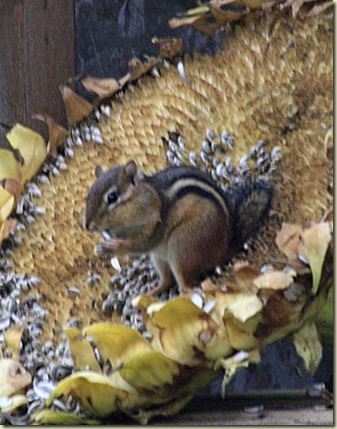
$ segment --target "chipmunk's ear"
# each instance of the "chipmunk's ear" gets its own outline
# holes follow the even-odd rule
[[[135,186],[144,178],[144,174],[139,170],[138,169],[136,164],[135,161],[131,160],[124,166],[123,171],[123,177],[124,181],[132,184]]]
[[[103,169],[102,167],[97,165],[95,168],[95,174],[96,178],[100,178],[98,177],[103,173]]]

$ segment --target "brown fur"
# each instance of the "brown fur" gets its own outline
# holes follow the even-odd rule
[[[117,167],[99,174],[88,195],[84,223],[88,230],[97,232],[108,231],[113,239],[100,243],[95,250],[98,255],[109,257],[128,254],[135,255],[148,252],[160,277],[160,284],[151,294],[155,294],[170,288],[177,281],[181,293],[187,293],[200,282],[201,276],[212,270],[218,265],[223,265],[231,259],[233,255],[233,208],[223,191],[214,184],[211,179],[199,170],[186,167],[178,169],[169,169],[148,178],[144,177],[137,169],[132,160],[123,167]],[[109,205],[106,200],[110,190],[117,190],[119,197],[117,202]],[[262,200],[255,188],[252,197],[248,191],[247,203],[250,208],[253,199]],[[242,200],[239,209],[244,210]],[[263,210],[268,208],[266,201]]]

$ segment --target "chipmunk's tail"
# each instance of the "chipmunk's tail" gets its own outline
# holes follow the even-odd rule
[[[258,232],[268,217],[273,201],[275,193],[275,188],[273,183],[269,181],[260,179],[262,180],[253,180],[245,184],[228,190],[229,197],[232,203],[232,243],[230,248],[233,252],[233,256],[240,251],[249,238],[254,237]]]

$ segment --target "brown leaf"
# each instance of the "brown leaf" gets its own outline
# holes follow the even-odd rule
[[[16,226],[18,223],[18,221],[14,219],[8,219],[3,222],[1,231],[0,236],[0,244],[2,240],[4,240],[9,237],[10,234],[15,232]],[[0,355],[0,360],[1,358],[1,353]]]
[[[20,181],[13,179],[6,179],[0,182],[0,183],[3,187],[7,191],[14,196],[14,207],[16,206],[19,200],[23,187],[22,183]]]
[[[250,266],[245,262],[241,262],[234,265],[233,270],[234,276],[236,280],[240,287],[240,291],[248,293],[256,293],[257,289],[253,282],[255,278],[261,275],[260,271]]]
[[[70,88],[61,84],[60,88],[65,106],[69,125],[78,123],[91,114],[94,108],[94,106],[83,98],[78,95]]]
[[[290,260],[295,260],[298,256],[298,251],[300,243],[302,231],[302,228],[296,225],[288,224],[283,222],[281,229],[277,234],[275,241],[280,251],[284,253]]]
[[[129,78],[129,82],[132,82],[137,80],[142,76],[146,74],[159,62],[157,58],[152,58],[147,61],[149,62],[143,63],[140,59],[136,58],[132,58],[128,63],[130,74]]]
[[[54,153],[58,147],[62,146],[69,134],[67,130],[55,122],[51,116],[42,114],[34,114],[31,118],[36,119],[46,123],[48,125],[49,133],[49,141],[48,145],[49,153]]]
[[[170,19],[168,25],[169,23],[170,28],[173,29],[177,28],[181,26],[187,25],[191,25],[192,24],[201,17],[204,15],[198,15],[196,16],[187,17],[179,18],[174,18]]]
[[[128,73],[119,80],[112,78],[97,78],[90,76],[85,76],[80,79],[83,85],[88,91],[98,95],[99,98],[101,99],[110,97],[120,90],[130,78],[130,73]]]
[[[249,12],[247,8],[246,10],[240,12],[231,10],[224,10],[220,8],[214,7],[210,7],[210,9],[209,9],[211,13],[219,24],[223,25],[229,22],[236,21],[240,19],[244,16]]]
[[[308,259],[312,273],[313,282],[311,294],[316,295],[320,282],[324,260],[330,242],[332,238],[331,231],[331,227],[328,222],[321,222],[303,231],[301,243],[299,249],[299,253]]]
[[[183,43],[181,39],[170,38],[160,39],[156,37],[152,37],[152,43],[156,44],[160,49],[160,57],[162,58],[171,59],[175,56],[179,54],[182,48]]]
[[[197,30],[203,33],[203,34],[211,36],[212,35],[223,26],[223,24],[218,22],[212,14],[208,13],[208,14],[203,15],[194,20],[192,24],[193,27]]]

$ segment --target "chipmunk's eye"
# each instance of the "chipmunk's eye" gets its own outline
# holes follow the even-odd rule
[[[119,196],[119,193],[117,191],[114,191],[110,192],[107,196],[107,204],[110,205],[114,203],[118,200]]]

